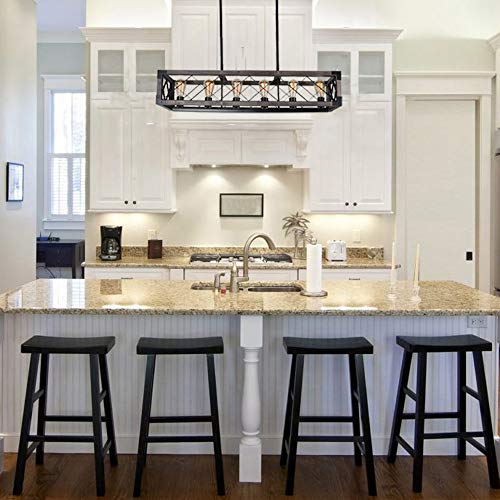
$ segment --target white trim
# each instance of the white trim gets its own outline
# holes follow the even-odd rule
[[[493,49],[494,50],[500,49],[500,32],[489,39],[488,41]]]
[[[397,204],[396,231],[402,267],[400,279],[405,279],[406,274],[407,250],[405,244],[407,231],[406,220],[406,105],[408,100],[429,99],[444,100],[455,99],[474,100],[477,104],[477,140],[478,200],[477,229],[476,284],[478,288],[489,293],[493,285],[492,260],[492,240],[491,218],[492,202],[491,197],[492,141],[492,120],[491,116],[492,96],[492,80],[494,73],[488,72],[400,72],[395,74],[396,84],[396,128]]]
[[[107,27],[103,28],[99,27],[83,27],[79,29],[87,42],[117,42],[122,43],[143,42],[166,43],[170,43],[171,39],[171,28],[135,28]]]
[[[70,31],[39,31],[37,37],[37,44],[48,43],[77,43],[82,44],[86,42],[81,32],[77,30]]]
[[[65,220],[47,219],[43,219],[43,229],[50,231],[58,230],[56,231],[66,230],[85,231],[85,220]]]
[[[40,76],[43,81],[44,86],[44,90],[69,90],[80,91],[85,92],[86,88],[85,75],[81,74],[67,75],[58,75],[44,74]]]
[[[313,30],[313,44],[317,44],[340,43],[344,44],[363,43],[373,44],[371,43],[389,44],[393,43],[399,36],[404,29],[390,29],[368,28],[319,28]]]

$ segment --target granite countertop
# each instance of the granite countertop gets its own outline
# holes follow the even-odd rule
[[[421,303],[411,302],[412,282],[398,281],[396,291],[397,297],[394,301],[387,298],[389,283],[385,281],[324,281],[324,288],[329,292],[326,298],[307,298],[296,292],[256,292],[242,291],[236,294],[221,295],[210,290],[191,290],[191,281],[135,280],[36,280],[8,293],[0,295],[0,313],[75,314],[149,315],[178,314],[198,315],[329,315],[352,316],[425,316],[500,315],[500,299],[458,283],[449,281],[421,282]]]
[[[90,268],[106,267],[129,268],[154,268],[177,269],[231,269],[232,263],[189,263],[189,256],[177,255],[179,256],[165,256],[160,259],[149,259],[144,256],[126,256],[118,261],[103,261],[97,258],[85,261],[84,266]],[[323,259],[323,269],[390,269],[391,263],[383,259],[371,259],[367,257],[350,257],[344,262],[331,262]],[[306,269],[306,261],[299,259],[293,259],[292,263],[249,263],[249,268],[254,269]]]

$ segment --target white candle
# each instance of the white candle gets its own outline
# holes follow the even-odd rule
[[[390,279],[393,284],[396,282],[396,260],[395,262],[396,256],[396,242],[394,241],[393,240],[392,247],[391,269],[391,272]]]
[[[418,243],[416,247],[415,263],[414,272],[414,286],[418,286],[419,285],[420,265],[420,244]]]
[[[322,244],[307,244],[307,268],[306,291],[312,293],[317,293],[322,291]]]

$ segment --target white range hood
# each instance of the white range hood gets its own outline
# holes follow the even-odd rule
[[[260,164],[277,165],[289,165],[295,168],[308,168],[304,163],[307,153],[307,148],[313,122],[311,116],[307,114],[262,116],[247,113],[170,113],[171,144],[171,166],[177,169],[189,169],[192,165],[203,164],[232,165],[256,165]]]

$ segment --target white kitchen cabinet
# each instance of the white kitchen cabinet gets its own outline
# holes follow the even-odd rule
[[[184,279],[187,281],[206,281],[213,282],[215,274],[223,272],[226,272],[226,275],[223,279],[223,281],[229,281],[230,271],[229,269],[220,269],[215,268],[211,269],[194,269],[186,268],[184,271]]]
[[[91,100],[90,119],[90,153],[89,178],[90,186],[89,211],[171,212],[175,210],[174,183],[169,165],[168,142],[165,138],[167,111],[143,100],[133,101],[125,98],[106,100],[99,99]]]
[[[322,280],[349,280],[353,281],[368,280],[390,280],[390,269],[323,269],[322,274]],[[307,274],[305,269],[301,269],[299,272],[299,279],[305,281]]]
[[[162,280],[170,280],[170,269],[154,268],[134,268],[122,267],[85,267],[85,279],[139,279]]]
[[[242,134],[241,139],[241,163],[250,165],[273,164],[293,164],[296,158],[293,154],[295,142],[292,131],[277,131],[255,132],[249,131]]]
[[[314,31],[315,52],[318,70],[340,70],[342,74],[341,86],[344,104],[340,109],[316,119],[310,144],[308,157],[310,168],[305,210],[314,212],[387,213],[392,211],[392,45],[401,30],[375,30],[323,29]]]
[[[236,164],[241,163],[241,133],[233,131],[198,131],[194,130],[189,132],[189,143],[190,145],[189,158],[189,164]]]
[[[249,270],[249,274],[250,280],[255,281],[294,281],[298,279],[298,273],[296,269],[289,269],[291,270],[283,269],[264,269],[260,270],[255,268]]]

